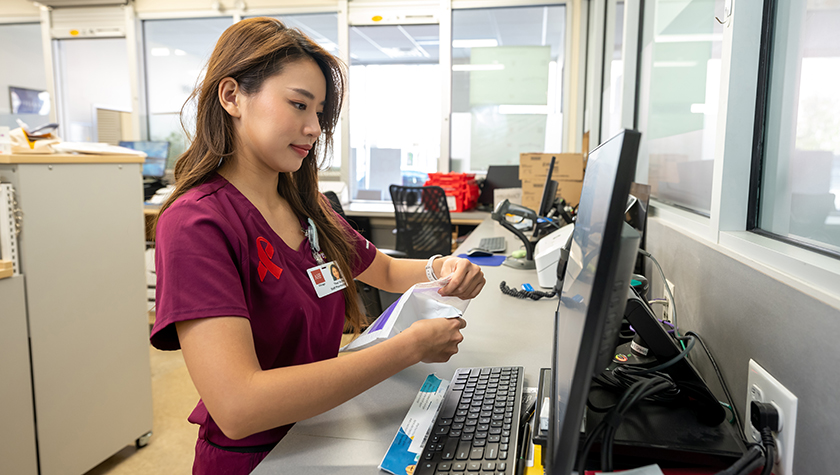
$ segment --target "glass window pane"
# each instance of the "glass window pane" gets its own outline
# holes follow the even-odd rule
[[[441,77],[439,63],[439,25],[389,25],[385,26],[360,26],[350,28],[350,99],[351,199],[390,200],[388,188],[391,184],[421,185],[426,181],[428,172],[436,172],[440,151]]]
[[[265,15],[281,20],[288,27],[298,29],[333,55],[340,57],[338,31],[338,13],[313,13],[311,14],[277,15]],[[341,160],[341,132],[339,126],[333,136],[333,145],[332,154],[328,156],[326,162],[331,170],[340,170]]]
[[[609,77],[603,78],[609,81],[605,86],[602,99],[601,128],[601,143],[620,132],[622,128],[621,117],[622,113],[623,73],[623,51],[624,1],[618,0],[615,6],[613,41],[612,47],[606,49],[604,61],[609,63]]]
[[[180,110],[199,80],[203,78],[204,68],[217,40],[224,30],[232,24],[232,17],[214,18],[162,20],[147,20],[143,22],[144,31],[149,132],[149,140],[165,140],[171,143],[167,168],[173,168],[175,159],[186,149],[187,143],[180,121]],[[194,126],[186,121],[194,119],[194,114],[186,113],[184,119],[192,135]]]
[[[715,19],[716,12],[722,12],[724,0],[654,0],[649,7],[653,9],[651,26],[653,43],[644,45],[651,55],[651,61],[646,65],[649,82],[643,85],[643,95],[640,101],[640,117],[649,155],[649,180],[651,195],[662,201],[686,208],[706,216],[710,214],[717,111],[720,86],[720,53],[723,27]]]
[[[85,38],[83,39],[53,40],[57,45],[56,75],[57,79],[56,87],[59,91],[57,108],[60,137],[65,141],[78,142],[89,142],[101,140],[95,126],[94,107],[129,112],[132,108],[129,68],[127,57],[127,44],[125,38]]]
[[[565,8],[561,6],[541,6],[458,10],[452,12],[452,100],[450,152],[451,171],[484,171],[491,165],[518,164],[521,152],[560,152],[562,129],[562,76],[565,32]]]
[[[20,118],[32,128],[49,123],[50,102],[48,97],[41,36],[41,28],[39,23],[27,23],[25,24],[0,24],[0,44],[8,46],[0,49],[0,63],[6,67],[0,67],[0,126],[7,126],[13,129],[18,127],[16,119]],[[22,88],[12,92],[9,87]],[[7,67],[12,65],[27,66],[25,67]]]
[[[836,32],[840,29],[840,6],[834,3],[794,0],[777,4],[766,122],[763,174],[760,197],[759,227],[775,234],[795,239],[840,253],[840,92],[835,78],[840,77],[840,43]]]

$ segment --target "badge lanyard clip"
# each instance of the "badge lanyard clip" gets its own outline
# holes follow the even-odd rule
[[[320,248],[317,231],[315,224],[311,218],[307,218],[308,226],[304,233],[308,240],[312,251],[313,257],[318,264],[321,265],[325,264],[326,260],[324,255]]]

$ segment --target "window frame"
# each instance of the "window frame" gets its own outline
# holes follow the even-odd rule
[[[756,225],[761,170],[755,165],[762,159],[763,133],[769,87],[767,74],[774,23],[769,23],[776,0],[765,0],[761,2],[736,2],[719,17],[724,24],[721,58],[721,83],[714,164],[711,213],[709,218],[651,198],[651,215],[663,224],[704,243],[719,252],[768,275],[801,292],[840,309],[840,260],[816,249],[759,229]],[[645,61],[650,64],[650,53],[639,52],[634,115],[638,114],[639,88],[650,68],[645,68]],[[645,145],[643,140],[636,177],[637,181],[647,184],[648,164]],[[652,21],[649,3],[639,17],[640,39],[649,34],[643,28]],[[626,42],[632,32],[624,31]],[[760,46],[753,40],[761,37]]]
[[[774,42],[774,28],[777,20],[775,0],[763,0],[764,6],[762,18],[762,24],[758,79],[758,90],[756,107],[753,144],[752,167],[750,179],[746,230],[764,237],[814,252],[835,259],[840,259],[840,252],[822,247],[815,243],[789,236],[782,235],[763,229],[759,225],[761,197],[761,190],[763,182],[764,160],[766,151],[764,147],[765,128],[767,124],[767,109],[769,102],[770,85],[772,65],[772,57]]]

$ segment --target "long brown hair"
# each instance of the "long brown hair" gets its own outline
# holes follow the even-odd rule
[[[336,261],[344,276],[347,286],[344,290],[347,323],[358,333],[365,321],[356,298],[356,286],[352,278],[352,270],[358,257],[352,239],[338,222],[328,202],[318,190],[318,172],[333,144],[333,137],[346,88],[346,76],[344,64],[296,29],[287,28],[281,21],[273,18],[261,17],[242,20],[231,26],[221,35],[208,62],[204,79],[191,94],[181,111],[182,127],[188,104],[196,103],[195,135],[188,149],[180,156],[175,165],[175,189],[162,206],[157,218],[182,195],[194,187],[203,183],[214,174],[221,160],[233,159],[236,140],[232,117],[222,108],[217,95],[220,82],[227,77],[235,79],[245,94],[255,94],[259,92],[265,80],[281,72],[286,65],[304,59],[314,60],[324,74],[327,88],[326,99],[320,121],[322,133],[297,172],[279,173],[278,192],[289,204],[298,217],[309,217],[315,222],[321,247],[328,258]]]

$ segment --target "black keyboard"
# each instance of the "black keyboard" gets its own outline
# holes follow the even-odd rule
[[[513,475],[516,470],[518,434],[523,389],[524,369],[520,367],[481,367],[477,368],[459,368],[453,377],[428,440],[419,460],[415,474],[420,475]]]
[[[481,238],[478,247],[493,253],[504,252],[506,248],[506,242],[505,238],[500,236],[492,237]]]

